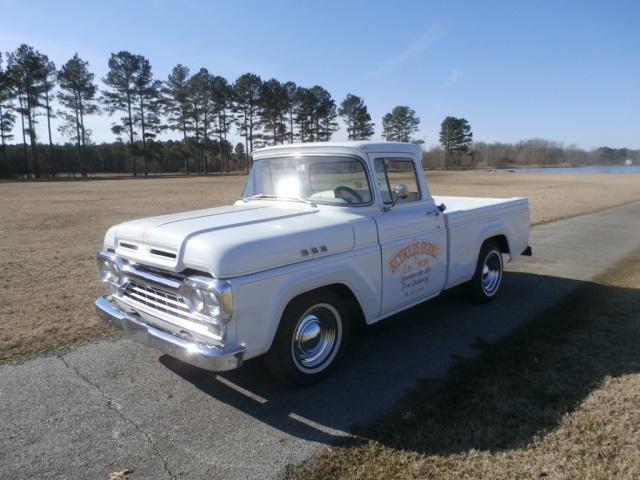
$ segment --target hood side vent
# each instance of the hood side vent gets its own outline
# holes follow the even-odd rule
[[[122,248],[124,248],[132,250],[138,250],[138,246],[133,244],[122,242],[120,242],[119,245]]]
[[[328,252],[328,248],[324,245],[320,245],[319,247],[312,247],[308,249],[302,249],[300,250],[300,254],[302,257],[306,257],[312,255],[312,256],[317,255],[321,253],[326,253]]]
[[[150,254],[160,256],[167,258],[175,259],[177,254],[169,252],[156,249],[150,249]]]

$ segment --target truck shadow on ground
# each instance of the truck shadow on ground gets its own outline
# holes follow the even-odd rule
[[[162,364],[216,400],[229,405],[285,433],[305,440],[332,445],[358,441],[343,432],[356,432],[361,436],[380,439],[373,430],[357,426],[369,424],[391,408],[420,382],[438,385],[456,361],[477,356],[479,344],[495,341],[529,320],[539,321],[542,311],[589,282],[523,273],[507,273],[500,297],[488,305],[476,306],[465,302],[459,289],[454,289],[433,300],[420,305],[363,330],[356,335],[334,373],[322,383],[306,388],[284,386],[276,382],[259,360],[249,361],[240,370],[217,375],[191,367],[167,356],[160,357]],[[447,453],[477,449],[515,448],[531,440],[538,434],[556,426],[561,418],[592,391],[606,375],[614,375],[638,370],[640,354],[631,362],[608,361],[607,355],[599,354],[601,368],[590,378],[571,382],[570,391],[558,399],[546,402],[544,420],[513,433],[513,425],[523,424],[517,415],[527,415],[526,411],[514,411],[509,422],[503,425],[487,424],[482,436],[472,435],[465,425],[458,425],[448,436],[448,441],[429,443],[429,453]],[[600,286],[622,296],[638,295],[638,290]],[[503,388],[505,406],[508,402],[509,384]],[[465,407],[463,398],[456,400],[458,408]],[[482,419],[473,427],[483,429]],[[414,446],[415,451],[424,447]]]

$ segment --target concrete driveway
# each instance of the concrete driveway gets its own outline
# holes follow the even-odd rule
[[[287,388],[274,382],[258,360],[249,362],[239,371],[218,375],[204,373],[124,339],[90,343],[62,356],[48,355],[0,368],[0,478],[108,478],[109,473],[127,468],[133,471],[131,478],[276,478],[288,464],[304,461],[319,447],[344,440],[351,426],[366,422],[388,409],[418,378],[442,376],[456,357],[473,355],[476,339],[494,340],[547,308],[640,245],[640,202],[533,228],[531,242],[535,256],[510,266],[500,297],[488,306],[467,305],[457,290],[375,325],[357,336],[337,373],[325,382],[310,388]]]

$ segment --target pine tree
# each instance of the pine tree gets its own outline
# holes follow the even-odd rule
[[[423,143],[412,138],[413,134],[418,131],[418,127],[420,123],[420,119],[416,115],[414,110],[407,106],[395,106],[392,111],[384,116],[382,121],[383,129],[382,135],[385,140],[390,141]]]
[[[298,128],[300,142],[306,142],[315,141],[314,132],[316,104],[317,99],[311,90],[303,87],[299,87],[296,96],[296,100],[297,108],[295,114],[295,122]]]
[[[44,107],[46,112],[49,147],[49,166],[52,177],[55,177],[57,173],[57,169],[53,157],[53,145],[51,125],[51,119],[53,116],[50,98],[50,93],[55,86],[56,68],[54,62],[50,61],[46,55],[42,55],[41,61],[42,69],[41,73],[42,91],[44,98]]]
[[[26,156],[26,144],[25,133],[29,135],[31,150],[31,157],[34,176],[38,179],[41,175],[41,169],[38,157],[37,146],[37,137],[35,127],[37,122],[35,118],[37,108],[42,107],[42,97],[44,86],[43,80],[44,62],[44,56],[29,45],[21,44],[16,51],[8,55],[8,75],[17,95],[20,106],[18,110],[21,116],[23,136],[23,143],[25,147],[25,175],[29,177],[29,168]],[[23,125],[26,117],[27,126]]]
[[[117,135],[127,134],[129,144],[133,175],[137,176],[137,169],[134,145],[135,141],[134,124],[135,80],[140,68],[139,57],[127,51],[121,51],[116,54],[112,53],[108,62],[109,71],[103,81],[108,89],[103,92],[102,100],[108,113],[123,112],[119,123],[112,123],[112,131]]]
[[[171,73],[166,80],[162,91],[164,98],[165,113],[171,129],[182,132],[184,145],[184,169],[186,174],[189,175],[189,160],[187,152],[187,133],[192,127],[191,111],[190,113],[191,103],[189,97],[189,69],[181,64],[177,64],[173,69]]]
[[[286,91],[287,103],[287,111],[289,127],[289,143],[293,143],[295,138],[294,129],[294,122],[295,114],[297,110],[298,106],[298,91],[299,89],[295,83],[291,81],[284,83],[284,86]]]
[[[199,81],[199,77],[197,74],[189,78],[188,83],[188,101],[189,103],[188,112],[190,120],[191,129],[190,130],[193,134],[193,139],[195,140],[194,151],[194,160],[196,173],[201,174],[200,143],[200,136],[202,125],[202,103],[206,102],[203,96],[203,86],[200,84],[205,83]]]
[[[234,107],[234,111],[236,114],[236,124],[238,129],[238,133],[245,139],[245,149],[248,161],[254,146],[254,142],[255,136],[254,131],[259,112],[260,96],[262,84],[261,78],[257,75],[251,73],[247,73],[240,76],[235,82],[233,87],[235,100]],[[250,165],[247,163],[246,168],[248,169]]]
[[[340,106],[338,113],[343,119],[347,127],[348,140],[368,140],[374,133],[374,126],[363,99],[349,93]]]
[[[452,155],[455,154],[456,158],[456,168],[460,168],[460,161],[462,154],[467,154],[470,150],[470,146],[472,142],[472,134],[470,125],[466,119],[448,116],[442,121],[440,132],[440,142],[445,152],[445,165],[448,170]]]
[[[11,88],[10,79],[7,72],[3,68],[3,62],[2,55],[0,52],[0,137],[1,141],[0,146],[2,149],[2,157],[4,165],[7,166],[6,144],[14,138],[12,133],[15,121],[15,116],[13,112],[15,106],[13,103],[13,93]]]
[[[197,171],[201,170],[200,165],[202,165],[202,170],[206,175],[207,171],[206,149],[209,139],[209,135],[213,112],[212,105],[211,91],[213,78],[206,68],[202,68],[189,79],[189,100],[191,104],[189,111],[190,117],[192,121],[192,129],[195,135],[196,143],[196,161]],[[202,142],[199,140],[202,133]]]
[[[88,172],[86,153],[86,144],[89,140],[90,131],[85,128],[84,121],[85,115],[97,113],[99,109],[96,100],[97,87],[94,81],[94,74],[89,71],[88,62],[81,59],[77,53],[62,66],[57,74],[60,90],[57,97],[59,102],[65,110],[58,111],[64,121],[63,125],[59,128],[63,134],[66,134],[75,140],[78,152],[78,159],[82,175],[86,176]]]
[[[220,76],[213,76],[211,83],[211,89],[210,93],[216,117],[216,132],[218,135],[218,145],[220,168],[220,174],[227,170],[226,161],[228,157],[223,150],[223,146],[227,141],[227,136],[233,122],[233,116],[232,112],[234,97],[233,89],[225,78]]]
[[[297,102],[296,123],[299,129],[301,142],[316,142],[329,140],[333,132],[338,129],[338,125],[336,121],[337,113],[336,105],[328,91],[317,85],[309,89],[303,88],[298,89]]]
[[[339,127],[336,121],[337,115],[336,105],[329,92],[320,86],[317,85],[309,89],[315,97],[315,109],[314,113],[315,127],[315,135],[316,141],[329,141],[333,132],[337,131]]]
[[[236,157],[237,167],[238,169],[242,165],[246,164],[245,151],[245,147],[243,143],[242,142],[238,142],[235,147],[234,152]]]
[[[288,110],[288,101],[287,90],[284,85],[275,79],[271,79],[263,83],[260,94],[260,123],[265,133],[263,137],[265,139],[273,145],[280,143],[284,143],[284,138],[286,134],[286,129],[285,116]]]
[[[26,135],[27,130],[25,124],[25,119],[26,111],[25,104],[26,102],[24,97],[25,95],[20,78],[20,73],[19,68],[13,61],[12,54],[8,54],[8,63],[6,73],[7,82],[11,89],[11,95],[18,100],[18,106],[16,107],[16,111],[20,116],[20,128],[22,139],[23,163],[23,171],[25,178],[30,178],[30,173]]]
[[[148,176],[148,159],[150,156],[150,152],[147,147],[147,142],[154,139],[164,128],[161,116],[161,112],[162,104],[160,96],[160,90],[163,83],[158,80],[154,80],[151,65],[148,59],[141,55],[135,55],[137,67],[133,75],[133,87],[134,103],[132,109],[134,113],[133,122],[134,125],[139,125],[142,144],[143,167],[145,176]]]

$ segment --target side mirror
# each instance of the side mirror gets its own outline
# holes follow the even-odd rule
[[[395,185],[394,185],[393,189],[395,197],[398,199],[406,199],[409,195],[409,189],[407,185],[405,184],[400,183]]]
[[[402,199],[406,199],[409,195],[409,187],[405,184],[400,183],[394,185],[393,189],[394,197],[392,204],[389,208],[393,208],[398,201]]]

